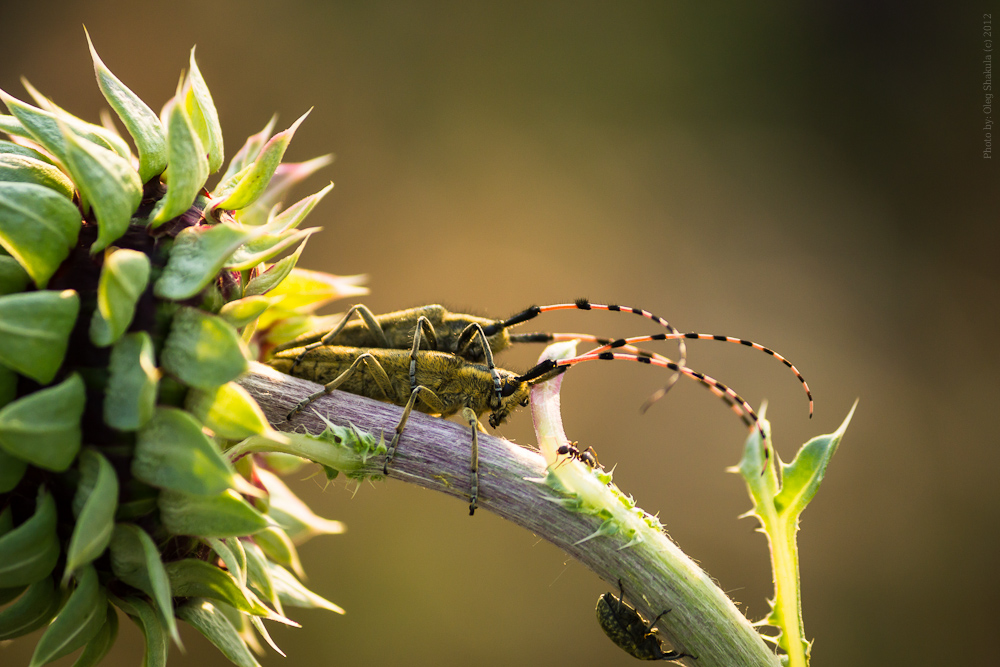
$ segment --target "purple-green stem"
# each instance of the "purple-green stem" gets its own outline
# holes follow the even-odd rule
[[[542,481],[547,472],[546,460],[537,452],[482,433],[479,437],[479,508],[505,518],[560,547],[607,582],[609,590],[617,591],[619,579],[623,582],[627,599],[649,620],[670,609],[656,624],[663,638],[675,648],[698,656],[681,660],[685,665],[701,667],[778,667],[780,661],[722,590],[661,531],[650,529],[640,532],[641,540],[626,547],[630,539],[620,535],[594,536],[605,520],[586,513],[564,508],[558,501],[565,498]],[[336,424],[391,437],[402,412],[401,407],[338,391],[318,400],[289,422],[285,416],[300,400],[319,389],[317,384],[281,374],[256,363],[240,383],[257,400],[273,427],[279,430],[319,433],[326,427],[317,412]],[[447,494],[468,501],[470,450],[468,426],[413,412],[390,467],[388,477]],[[383,457],[373,457],[363,464],[359,472],[381,477]]]

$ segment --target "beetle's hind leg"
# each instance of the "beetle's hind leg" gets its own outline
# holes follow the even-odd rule
[[[384,331],[373,313],[364,304],[358,304],[351,307],[346,313],[344,317],[333,330],[326,334],[319,340],[305,346],[303,350],[294,360],[291,368],[294,370],[308,352],[322,346],[329,345],[344,329],[353,315],[357,314],[370,331],[377,343],[376,347],[386,348],[390,347]]]
[[[471,408],[465,407],[462,411],[463,417],[468,421],[472,436],[471,459],[470,468],[471,480],[469,515],[472,516],[477,508],[479,479],[478,470],[479,464],[478,441],[478,432],[481,427],[476,414]]]
[[[288,414],[286,419],[290,420],[306,407],[323,396],[332,393],[356,372],[361,372],[362,366],[367,368],[375,382],[388,400],[396,402],[396,394],[385,370],[375,357],[369,353],[363,353],[345,371],[332,381],[324,385],[323,389],[312,394],[298,403]]]
[[[418,397],[434,412],[444,412],[444,406],[436,394],[426,387],[419,385],[412,390],[409,398],[404,407],[403,413],[400,420],[395,429],[394,435],[388,447],[383,467],[383,473],[388,475],[387,466],[393,459],[402,433]]]

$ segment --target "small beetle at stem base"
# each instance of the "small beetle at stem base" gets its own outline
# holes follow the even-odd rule
[[[635,608],[625,602],[622,583],[619,579],[620,594],[616,597],[611,591],[600,596],[596,608],[597,619],[603,631],[617,646],[637,659],[650,661],[657,660],[673,661],[685,657],[698,658],[690,654],[672,650],[664,651],[661,640],[655,633],[653,627],[660,618],[670,611],[662,611],[651,623],[647,623]]]

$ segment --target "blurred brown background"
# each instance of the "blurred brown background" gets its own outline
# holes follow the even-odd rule
[[[800,532],[805,622],[816,666],[994,664],[998,559],[997,339],[997,168],[981,156],[984,138],[982,13],[1000,19],[995,1],[924,12],[908,4],[843,2],[823,8],[783,4],[700,7],[669,3],[263,2],[4,2],[0,46],[0,87],[22,97],[21,74],[59,104],[93,121],[104,104],[94,81],[81,24],[86,24],[105,63],[156,109],[170,96],[193,44],[223,120],[228,155],[278,111],[280,129],[314,106],[288,152],[292,160],[333,152],[337,161],[296,193],[301,197],[333,180],[337,186],[309,220],[327,230],[309,242],[303,265],[341,274],[369,273],[372,293],[363,300],[376,312],[435,302],[495,317],[580,296],[645,307],[685,329],[750,337],[783,352],[805,373],[817,397],[816,417],[810,422],[797,381],[774,360],[738,346],[692,342],[689,364],[736,387],[754,405],[767,398],[778,449],[788,459],[803,440],[835,429],[857,397],[861,405]],[[358,488],[339,479],[324,490],[314,478],[295,485],[321,514],[348,522],[348,534],[316,540],[301,550],[313,587],[349,610],[346,616],[297,612],[302,630],[273,630],[288,659],[269,654],[263,664],[560,665],[632,664],[599,630],[592,609],[607,585],[536,537],[482,512],[470,521],[462,503],[392,481]],[[738,515],[750,507],[742,482],[722,469],[737,462],[746,431],[718,400],[686,381],[642,418],[637,407],[667,376],[658,370],[624,363],[581,366],[563,389],[567,431],[616,467],[616,478],[754,619],[764,615],[771,588],[764,538]],[[540,328],[618,336],[658,332],[639,318],[603,313],[555,313],[537,321]],[[228,665],[206,641],[188,631],[188,655],[172,650],[171,665]],[[140,635],[126,622],[109,664],[139,664]],[[530,418],[524,410],[501,434],[531,444]],[[31,641],[0,648],[2,664],[27,664]],[[502,365],[523,370],[540,349],[504,354]]]

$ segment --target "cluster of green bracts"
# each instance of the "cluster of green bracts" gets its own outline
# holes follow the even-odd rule
[[[42,665],[82,648],[76,666],[97,664],[115,642],[120,610],[139,625],[147,640],[146,666],[165,665],[170,638],[178,644],[177,617],[199,629],[237,665],[255,665],[256,633],[270,643],[262,618],[290,624],[285,607],[340,608],[305,588],[295,545],[316,535],[342,532],[342,524],[315,516],[270,470],[290,470],[302,460],[274,455],[227,456],[233,445],[252,437],[286,447],[292,437],[273,432],[254,400],[234,382],[260,351],[320,325],[312,313],[323,301],[365,291],[352,280],[297,270],[295,264],[312,229],[296,228],[333,185],[284,209],[281,204],[289,188],[329,162],[328,156],[297,165],[280,162],[301,119],[272,137],[273,121],[239,150],[210,194],[205,181],[223,166],[223,141],[215,106],[193,56],[176,92],[158,116],[107,69],[91,46],[98,84],[136,149],[118,134],[110,117],[100,126],[76,118],[26,84],[35,106],[0,92],[9,113],[0,119],[0,236],[0,606],[0,642],[45,627],[30,665]],[[321,442],[375,451],[378,443],[347,428]]]

